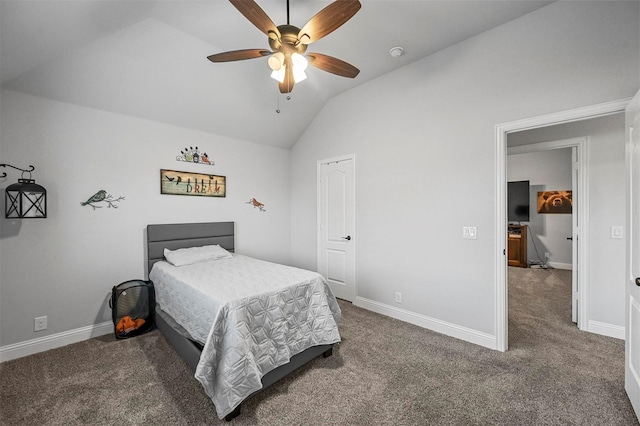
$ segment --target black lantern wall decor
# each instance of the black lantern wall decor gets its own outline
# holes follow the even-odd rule
[[[31,164],[28,171],[8,164],[0,164],[0,167],[11,167],[22,172],[22,175],[18,182],[7,187],[5,191],[5,218],[47,218],[46,207],[46,189],[35,183],[35,180],[31,179],[31,172],[36,169]],[[7,173],[1,173],[0,178],[6,177]],[[28,178],[24,177],[28,172]]]

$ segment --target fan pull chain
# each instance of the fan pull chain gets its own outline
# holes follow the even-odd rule
[[[280,106],[280,99],[281,95],[278,91],[277,95],[277,99],[276,108],[275,112],[279,114],[281,113]],[[291,99],[291,95],[287,95],[285,99],[288,101],[292,100]]]

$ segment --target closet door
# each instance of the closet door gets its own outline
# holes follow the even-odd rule
[[[354,161],[351,157],[331,161],[319,162],[319,178],[318,201],[319,208],[318,221],[318,270],[328,281],[330,286],[336,297],[353,302],[356,295],[355,283],[356,279],[355,248],[355,202]]]

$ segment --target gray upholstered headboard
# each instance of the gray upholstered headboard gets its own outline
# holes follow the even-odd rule
[[[148,271],[150,271],[154,263],[164,259],[164,249],[174,250],[183,248],[217,244],[229,251],[234,252],[234,222],[211,222],[207,223],[160,224],[147,225],[147,253]]]

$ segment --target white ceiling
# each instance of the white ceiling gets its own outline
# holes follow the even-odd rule
[[[108,111],[278,147],[290,148],[329,99],[360,84],[544,6],[551,1],[501,0],[497,1],[361,0],[362,8],[350,21],[323,39],[309,46],[309,52],[318,52],[337,57],[358,67],[361,72],[355,79],[342,78],[309,66],[307,80],[296,85],[289,100],[278,92],[276,82],[270,78],[266,58],[215,64],[205,59],[209,54],[248,48],[268,48],[267,37],[248,21],[226,0],[197,1],[193,0],[97,0],[45,1],[0,0],[0,81],[4,88]],[[290,24],[300,27],[332,1],[326,0],[290,0]],[[286,23],[286,0],[256,0],[277,26]],[[388,50],[395,46],[403,46],[404,55],[392,59]]]

